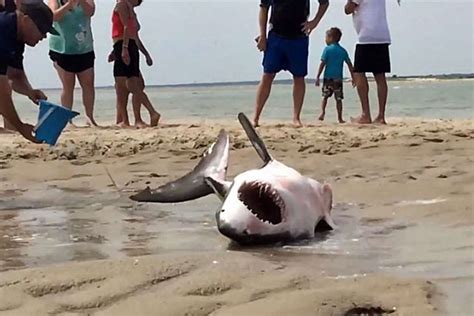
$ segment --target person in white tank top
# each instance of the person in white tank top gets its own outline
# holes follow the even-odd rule
[[[358,41],[356,47],[354,62],[354,70],[358,94],[361,102],[362,111],[361,115],[355,118],[351,118],[352,122],[365,124],[370,123],[375,123],[386,124],[385,117],[385,112],[388,95],[388,90],[386,76],[391,70],[389,47],[391,43],[391,38],[387,20],[386,5],[386,0],[348,0],[345,6],[345,14],[352,15],[355,30],[358,36]],[[373,121],[370,113],[369,96],[369,87],[366,72],[373,73],[377,86],[379,106],[379,113]]]

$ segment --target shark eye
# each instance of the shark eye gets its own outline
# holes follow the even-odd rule
[[[282,213],[285,207],[284,201],[276,190],[269,184],[257,182],[252,182],[248,183],[244,183],[239,189],[238,194],[239,199],[248,209],[254,215],[263,222],[275,225],[282,222]]]

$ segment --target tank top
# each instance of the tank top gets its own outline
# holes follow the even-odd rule
[[[93,39],[91,27],[91,18],[86,15],[82,6],[79,5],[68,11],[60,21],[55,21],[53,24],[55,29],[58,31],[59,35],[50,35],[49,40],[49,44],[50,50],[58,53],[72,55],[76,55],[89,53],[93,51]],[[63,0],[57,0],[59,6],[63,6],[66,2]]]
[[[119,39],[123,38],[124,32],[124,26],[121,20],[120,16],[118,12],[114,10],[112,17],[112,38],[115,39]],[[128,20],[128,30],[129,36],[133,37],[137,34],[138,30],[138,24],[134,16],[130,16]]]

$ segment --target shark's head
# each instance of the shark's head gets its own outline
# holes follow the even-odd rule
[[[278,240],[285,239],[286,229],[288,222],[288,200],[284,198],[287,195],[285,189],[280,183],[273,181],[271,174],[265,173],[262,169],[248,171],[236,177],[221,207],[216,213],[217,225],[221,233],[231,239],[240,243],[255,243],[272,242],[272,239]]]
[[[292,169],[277,161],[273,160],[263,168],[242,173],[235,178],[226,195],[222,205],[216,213],[217,225],[221,233],[233,240],[243,244],[264,243],[304,237],[312,232],[319,213],[322,218],[327,211],[326,209],[331,202],[332,194],[329,187],[322,186],[314,188],[307,178]]]

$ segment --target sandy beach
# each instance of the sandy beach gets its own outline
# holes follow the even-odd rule
[[[247,249],[235,246],[217,232],[213,218],[220,201],[213,196],[199,202],[180,205],[140,205],[128,200],[127,195],[148,185],[153,187],[178,177],[191,169],[222,128],[230,132],[232,145],[228,174],[229,178],[247,169],[259,167],[260,163],[237,121],[211,120],[169,122],[157,129],[130,130],[73,128],[66,131],[55,148],[28,144],[16,135],[0,133],[0,272],[0,315],[359,315],[472,315],[474,311],[474,238],[473,194],[474,120],[457,120],[393,119],[388,126],[370,126],[315,124],[298,129],[281,122],[265,122],[258,130],[274,157],[304,174],[332,185],[335,197],[333,215],[339,229],[314,241]],[[53,229],[68,225],[67,237],[76,248],[92,244],[103,252],[78,252],[68,257],[44,255],[45,246],[34,242],[35,230],[46,227],[48,219],[41,224],[42,215],[23,216],[39,208],[46,210],[56,208],[67,209],[67,218]],[[95,230],[84,235],[73,225],[94,219]],[[193,208],[200,208],[199,217],[193,217]],[[113,249],[115,240],[122,240],[120,245]]]

